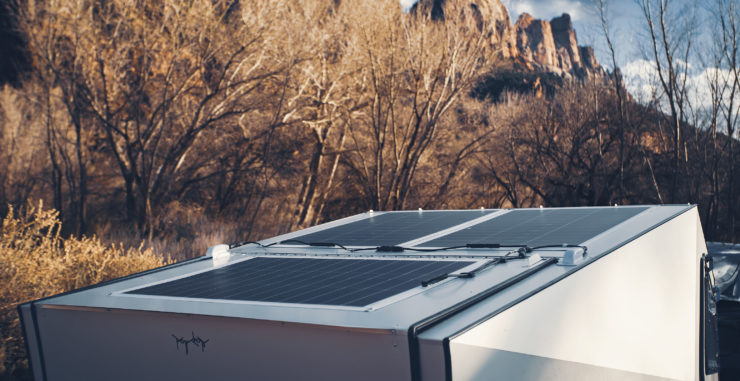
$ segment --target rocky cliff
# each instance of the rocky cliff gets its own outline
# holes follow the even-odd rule
[[[602,78],[605,74],[598,62],[591,47],[579,46],[576,35],[569,15],[565,13],[549,21],[534,19],[531,15],[524,13],[518,19],[512,30],[516,35],[516,45],[521,55],[526,61],[531,62],[536,69],[561,75],[565,77],[588,78]]]
[[[500,0],[419,0],[411,9],[411,13],[420,13],[431,16],[434,20],[445,21],[445,16],[454,13],[460,14],[464,27],[481,32],[502,57],[511,58],[517,56],[516,45],[508,11]]]
[[[528,71],[552,73],[564,78],[595,79],[604,78],[606,74],[597,61],[592,48],[578,45],[576,34],[569,15],[565,14],[548,21],[535,19],[527,13],[521,14],[513,26],[508,11],[500,0],[420,0],[411,11],[429,14],[433,19],[442,20],[452,12],[461,12],[466,26],[484,34],[493,48],[494,54],[491,59],[520,71]]]

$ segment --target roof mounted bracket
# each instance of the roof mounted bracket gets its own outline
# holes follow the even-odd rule
[[[562,258],[558,262],[558,266],[573,266],[577,265],[582,262],[585,258],[585,250],[581,247],[570,248],[564,249],[564,254]]]

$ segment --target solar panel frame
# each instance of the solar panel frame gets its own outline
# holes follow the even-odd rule
[[[384,258],[380,257],[362,258],[312,257],[298,256],[259,256],[245,259],[221,267],[208,269],[121,291],[115,294],[122,296],[153,298],[166,298],[209,302],[220,301],[251,304],[307,306],[320,308],[365,310],[376,309],[412,295],[422,292],[432,286],[420,287],[421,281],[439,275],[444,272],[453,272],[475,267],[485,262],[474,258],[456,259]],[[259,300],[252,300],[231,295],[219,295],[220,297],[207,297],[203,294],[185,295],[189,290],[179,289],[183,282],[192,282],[192,278],[200,276],[209,277],[223,287],[233,288],[234,282],[233,277],[223,276],[224,271],[233,275],[239,272],[239,265],[261,262],[272,261],[273,267],[287,260],[306,263],[314,260],[313,265],[328,264],[317,261],[327,261],[337,264],[342,260],[344,265],[377,263],[382,262],[387,265],[402,264],[409,266],[421,263],[443,265],[421,275],[417,271],[417,276],[400,286],[391,287],[375,292],[371,295],[357,296],[350,302],[330,304],[324,299],[314,302],[316,296],[306,299],[296,299],[295,290],[285,283],[279,291],[281,295],[293,295],[288,297],[278,299],[259,296]],[[375,268],[374,278],[383,279],[385,283],[398,279],[389,276],[389,272],[380,272]],[[270,269],[262,267],[255,272],[267,277],[268,283],[276,281],[270,278]],[[321,279],[320,289],[329,289],[337,284],[325,279]],[[346,273],[335,274],[343,283],[355,281],[356,277],[350,276],[348,281]],[[263,286],[259,292],[275,293],[275,288],[268,290]],[[286,273],[280,272],[281,281],[285,281]],[[356,294],[364,290],[355,288],[351,293]],[[162,291],[161,288],[171,288],[174,292]],[[158,288],[161,292],[149,292],[154,288]],[[316,291],[304,289],[304,294]],[[322,295],[339,293],[332,291]]]
[[[369,215],[368,217],[344,224],[328,227],[324,229],[309,231],[302,234],[290,233],[290,239],[302,241],[306,243],[334,243],[350,247],[394,246],[407,242],[472,221],[499,211],[494,209],[472,210],[416,211],[383,212]],[[297,242],[285,242],[286,245],[301,245]]]
[[[421,246],[430,247],[446,247],[477,243],[509,245],[523,245],[534,246],[568,244],[581,244],[624,222],[650,208],[648,207],[599,207],[595,208],[515,209],[494,218],[426,242]]]

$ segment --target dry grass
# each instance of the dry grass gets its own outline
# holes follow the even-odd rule
[[[227,217],[220,217],[209,215],[202,206],[175,201],[160,207],[156,215],[152,217],[153,238],[142,240],[141,233],[131,224],[124,221],[114,221],[110,219],[103,221],[95,221],[89,229],[105,243],[148,249],[158,254],[166,253],[167,258],[177,261],[185,260],[205,254],[206,250],[212,245],[234,243],[245,239],[246,234],[243,230],[243,223]],[[272,236],[276,233],[270,232],[259,236]]]
[[[44,209],[41,202],[36,206],[29,205],[26,213],[18,213],[11,208],[0,229],[0,285],[0,324],[0,378],[28,367],[16,308],[18,304],[163,265],[166,261],[150,249],[133,248],[125,250],[122,246],[106,245],[96,237],[64,238],[60,236],[61,224],[56,211]]]

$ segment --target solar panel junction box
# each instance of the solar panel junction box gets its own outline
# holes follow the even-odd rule
[[[559,260],[558,265],[563,266],[574,266],[582,262],[585,258],[585,250],[579,246],[575,248],[571,248],[565,249],[563,257]]]

